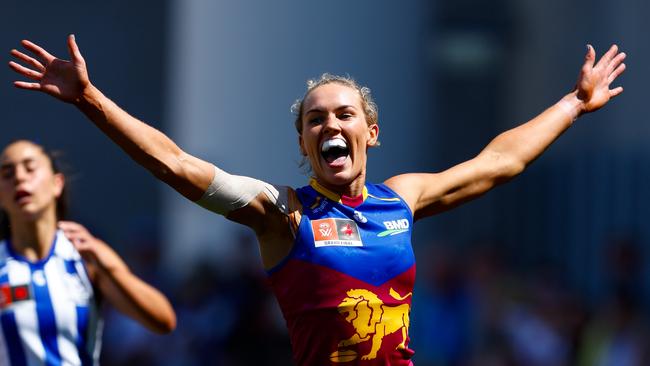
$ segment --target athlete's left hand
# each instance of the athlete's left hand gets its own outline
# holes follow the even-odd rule
[[[604,106],[610,99],[615,97],[623,92],[623,88],[619,86],[612,89],[609,87],[616,78],[624,72],[626,66],[623,62],[627,54],[619,51],[617,45],[612,45],[610,49],[605,53],[597,63],[595,63],[596,55],[594,48],[589,44],[587,53],[576,84],[576,96],[581,103],[581,112],[586,113],[595,111]]]

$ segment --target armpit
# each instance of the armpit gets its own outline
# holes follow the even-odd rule
[[[287,186],[277,186],[268,184],[265,188],[264,192],[268,199],[284,214],[288,216],[291,230],[294,237],[300,223],[301,217],[302,206],[296,194],[295,190]]]

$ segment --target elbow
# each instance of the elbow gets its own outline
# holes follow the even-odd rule
[[[176,316],[173,310],[170,310],[167,314],[159,319],[157,319],[150,324],[150,330],[157,334],[161,334],[161,335],[170,333],[176,329],[177,321]]]
[[[148,166],[148,170],[158,179],[166,183],[175,179],[173,178],[180,174],[180,167],[177,165],[171,164],[168,162],[156,160],[149,162]]]
[[[515,157],[497,153],[491,155],[492,162],[487,165],[492,167],[492,171],[490,174],[498,185],[498,183],[506,182],[510,180],[523,172],[527,165],[524,161]]]
[[[156,297],[149,298],[149,305],[142,309],[144,311],[141,323],[151,331],[157,334],[167,334],[175,330],[177,323],[177,319],[176,314],[172,305],[164,295],[160,294],[157,299]]]
[[[175,330],[176,328],[176,318],[174,315],[173,319],[169,319],[169,320],[161,324],[157,331],[158,334],[168,334]]]
[[[176,146],[168,146],[168,147],[155,150],[156,151],[148,151],[137,159],[138,163],[147,169],[153,175],[160,180],[166,182],[173,180],[175,177],[183,175],[187,156],[185,152]]]
[[[151,167],[149,170],[156,178],[174,189],[182,195],[192,201],[198,200],[204,194],[204,189],[200,189],[193,183],[197,180],[197,176],[201,176],[203,173],[198,166],[189,159],[187,154],[181,152],[169,159],[152,162]]]
[[[506,164],[500,170],[499,175],[503,181],[507,181],[517,176],[523,172],[526,168],[526,164],[520,161],[517,161],[513,159],[513,161],[511,161]]]

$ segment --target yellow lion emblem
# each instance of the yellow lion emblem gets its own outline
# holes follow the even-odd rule
[[[339,342],[337,350],[330,355],[330,359],[334,362],[348,362],[356,358],[356,352],[349,350],[341,350],[341,348],[367,341],[371,341],[372,345],[369,353],[361,357],[362,360],[375,359],[381,346],[384,336],[402,330],[402,341],[395,349],[402,349],[406,348],[407,333],[409,325],[409,317],[410,307],[408,303],[395,306],[384,305],[383,301],[373,292],[363,289],[352,289],[347,291],[347,295],[338,306],[339,314],[346,315],[345,320],[353,326],[356,332],[352,337]],[[397,300],[405,300],[411,293],[401,296],[391,288],[390,295]]]

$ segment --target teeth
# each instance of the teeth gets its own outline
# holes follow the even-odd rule
[[[346,141],[340,138],[334,138],[336,139],[325,140],[323,144],[321,150],[322,152],[326,152],[330,149],[334,147],[345,148],[347,148],[347,144]]]

